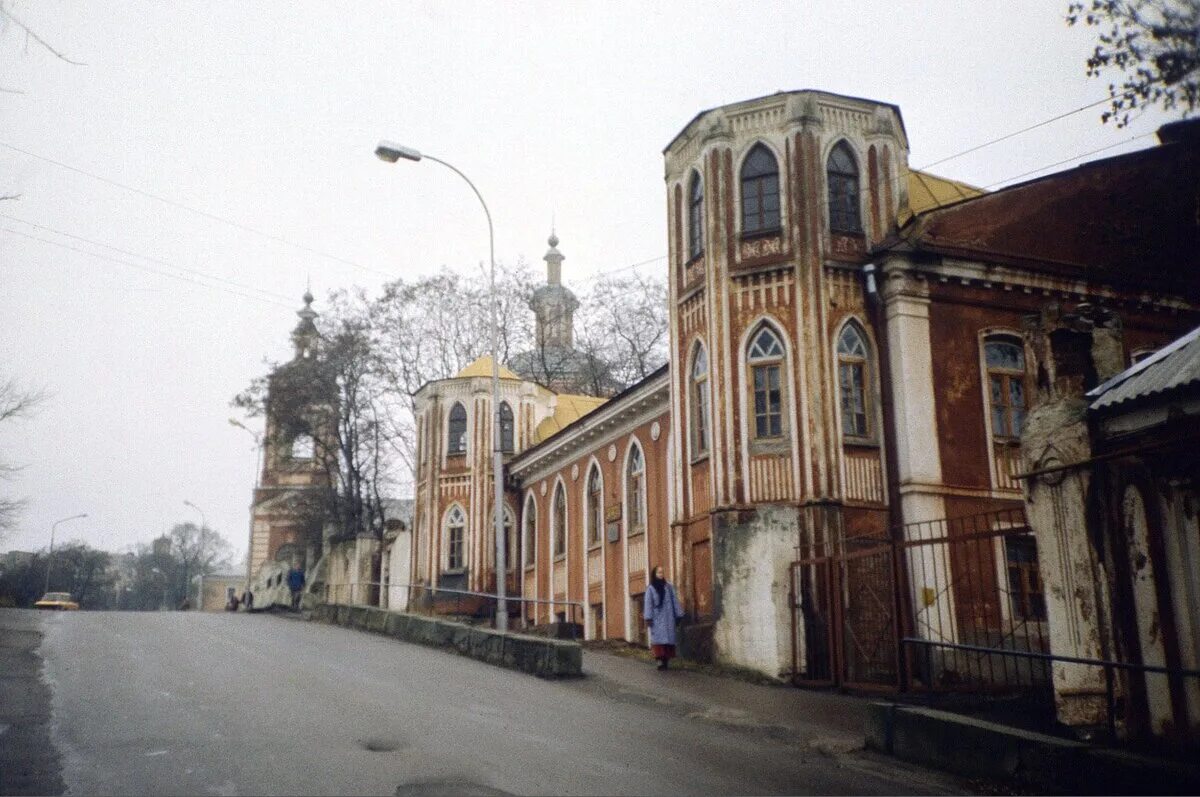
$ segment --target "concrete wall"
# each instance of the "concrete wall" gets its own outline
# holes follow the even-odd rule
[[[799,530],[797,509],[784,505],[762,505],[754,513],[729,513],[718,520],[715,536],[714,571],[714,592],[717,618],[714,629],[714,654],[718,661],[756,670],[772,677],[786,677],[792,669],[791,610],[787,599],[790,589],[790,564],[794,559]]]
[[[322,604],[314,608],[313,619],[346,627],[387,635],[399,640],[455,652],[494,665],[525,672],[545,678],[577,677],[582,675],[582,648],[578,643],[539,637],[500,633],[490,629],[464,625],[424,616],[395,612],[364,606],[338,606]]]

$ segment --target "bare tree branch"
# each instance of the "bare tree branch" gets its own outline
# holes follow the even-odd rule
[[[87,64],[72,59],[58,50],[34,31],[2,4],[0,4],[0,15],[2,15],[24,31],[27,37],[31,38],[49,52],[61,60],[72,65],[83,66]]]

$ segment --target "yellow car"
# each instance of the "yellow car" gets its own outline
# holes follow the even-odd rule
[[[34,604],[34,608],[40,609],[59,610],[78,610],[80,607],[78,603],[73,601],[70,593],[60,592],[50,592],[44,594],[42,598]]]

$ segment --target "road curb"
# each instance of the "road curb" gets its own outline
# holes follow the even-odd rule
[[[906,761],[969,777],[994,779],[1047,792],[1106,794],[1200,794],[1200,766],[1097,747],[1085,743],[1029,731],[934,709],[877,702],[870,704],[865,725],[865,747]]]

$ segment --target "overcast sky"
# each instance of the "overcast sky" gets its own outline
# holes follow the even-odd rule
[[[456,176],[434,163],[384,165],[371,155],[378,138],[391,138],[451,161],[472,177],[492,207],[499,259],[541,261],[552,218],[556,219],[567,283],[581,289],[595,274],[666,255],[661,149],[698,111],[780,90],[816,88],[895,103],[902,109],[915,168],[1104,97],[1106,84],[1083,74],[1092,33],[1064,25],[1065,0],[769,3],[463,3],[3,0],[5,7],[80,67],[59,60],[10,24],[0,27],[0,190],[21,198],[0,203],[0,372],[53,394],[34,419],[0,430],[1,457],[27,466],[7,489],[29,498],[28,510],[0,550],[44,548],[53,520],[86,511],[91,517],[60,527],[59,536],[117,550],[200,516],[182,502],[191,500],[243,555],[255,466],[253,438],[228,424],[230,398],[264,370],[263,359],[284,359],[307,278],[318,296],[336,287],[377,287],[387,275],[410,276],[446,266],[472,271],[486,255],[486,228],[474,198]],[[1094,158],[1149,146],[1162,117],[1149,113],[1125,130],[1099,124],[1100,106],[932,169],[982,187],[1109,146]],[[183,204],[242,227],[186,211]],[[664,269],[660,258],[641,269]]]

